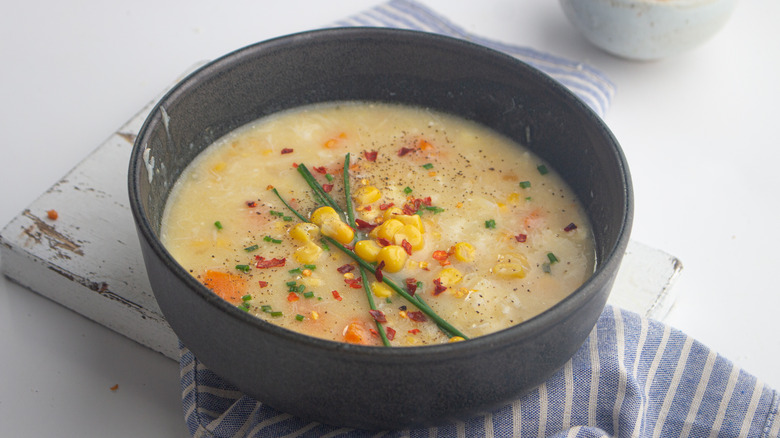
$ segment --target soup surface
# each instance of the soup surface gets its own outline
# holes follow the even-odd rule
[[[480,125],[426,109],[375,103],[342,102],[298,108],[259,120],[222,138],[201,153],[178,179],[166,206],[161,233],[163,244],[190,273],[225,300],[267,321],[311,336],[357,344],[406,346],[439,343],[484,335],[522,322],[555,305],[587,280],[594,270],[594,245],[589,222],[573,193],[555,172],[523,147]],[[314,190],[321,187],[337,208],[320,208],[329,201]],[[366,261],[361,266],[345,249]]]

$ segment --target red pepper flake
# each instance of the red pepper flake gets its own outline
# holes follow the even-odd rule
[[[345,264],[338,268],[337,269],[338,272],[343,274],[349,272],[353,271],[355,268],[356,267],[352,264]]]
[[[356,218],[355,221],[358,229],[362,231],[369,231],[369,232],[374,229],[377,225],[371,224],[365,220],[359,219]]]
[[[119,387],[119,386],[120,385],[116,384],[111,387],[110,388],[111,391],[117,391]]]
[[[332,191],[333,187],[333,184],[322,184],[322,188],[324,192],[328,193]]]
[[[52,209],[45,212],[47,213],[47,217],[51,220],[57,220],[58,218],[58,213],[56,210]]]
[[[386,239],[384,238],[380,238],[376,240],[379,244],[381,246],[386,247],[384,246],[388,246],[392,243]]]
[[[388,321],[387,320],[385,315],[382,311],[371,309],[373,310],[369,310],[369,312],[376,322],[384,323]]]
[[[333,297],[338,301],[342,301],[342,297],[340,295],[338,291],[334,290],[332,292]]]
[[[301,298],[294,292],[289,292],[287,297],[287,301],[290,302],[294,302],[299,300]]]
[[[415,278],[408,278],[405,280],[406,286],[406,288],[410,295],[414,296],[415,293],[417,288],[417,282]]]
[[[292,164],[293,168],[297,168],[298,167],[298,163],[294,163]]]
[[[423,322],[427,321],[427,317],[425,315],[422,311],[411,311],[407,312],[407,317],[411,320],[417,322]]]
[[[375,276],[378,282],[379,281],[383,281],[383,274],[381,270],[384,268],[385,264],[384,259],[377,264],[375,271]]]
[[[364,154],[365,159],[368,161],[372,162],[376,161],[378,152],[376,151],[365,151]]]
[[[321,166],[317,167],[313,167],[313,169],[317,172],[321,174],[327,174],[327,170],[324,166]]]
[[[527,235],[525,234],[519,234],[515,236],[516,241],[521,243],[526,242],[527,238]]]
[[[433,280],[435,287],[433,293],[434,296],[437,296],[443,292],[447,289],[447,287],[442,285],[441,282],[441,278],[437,278]]]
[[[396,330],[390,327],[386,327],[386,335],[387,339],[391,341],[395,339],[394,338],[396,334]]]
[[[260,280],[259,282],[259,286],[262,288],[263,288],[267,287],[269,283],[265,281]]]
[[[565,227],[564,230],[565,232],[569,232],[576,229],[578,227],[573,223],[571,223]]]
[[[405,239],[403,239],[401,243],[401,245],[408,255],[412,255],[412,245]]]
[[[285,266],[286,260],[285,258],[278,259],[274,258],[270,260],[266,260],[265,258],[260,256],[256,256],[257,264],[256,262],[256,267],[261,269],[266,268],[281,267]]]
[[[257,205],[255,201],[250,201],[246,202],[247,207],[252,208],[256,207],[256,205]]]
[[[427,206],[431,206],[432,204],[432,200],[430,196],[429,196],[422,199],[422,203]]]
[[[281,154],[288,154],[293,152],[294,150],[291,148],[284,148],[281,150]]]
[[[415,149],[414,148],[410,148],[402,147],[398,152],[397,156],[398,155],[400,157],[404,156],[411,152],[415,151]]]
[[[358,278],[351,278],[353,279],[346,278],[345,277],[344,282],[351,288],[357,289],[362,288],[362,282],[361,277],[356,277]]]
[[[420,330],[416,328],[414,329],[408,330],[408,333],[415,335],[420,333]]]
[[[380,204],[379,209],[385,211],[383,210],[387,210],[389,208],[394,206],[394,203],[383,203],[385,204]]]
[[[432,257],[436,260],[443,266],[449,264],[449,263],[448,259],[449,255],[447,251],[440,250],[436,250],[432,252]]]

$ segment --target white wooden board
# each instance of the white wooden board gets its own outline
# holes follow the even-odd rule
[[[159,309],[148,282],[128,201],[127,186],[127,170],[134,139],[155,102],[151,102],[111,136],[91,154],[5,226],[0,235],[0,261],[3,273],[14,281],[138,342],[178,361],[178,341]],[[663,319],[674,302],[671,286],[682,268],[680,261],[664,252],[631,240],[609,302],[655,319]],[[47,210],[58,211],[57,220],[47,218]]]

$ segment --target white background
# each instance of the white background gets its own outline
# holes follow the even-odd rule
[[[618,90],[605,120],[623,146],[633,175],[637,203],[633,239],[680,257],[685,267],[674,289],[680,298],[666,321],[715,349],[773,387],[780,388],[780,346],[776,321],[780,307],[777,252],[780,247],[780,208],[778,203],[780,124],[778,73],[780,69],[780,2],[773,0],[743,0],[721,32],[699,49],[662,61],[639,63],[617,59],[589,45],[566,20],[555,0],[427,0],[422,1],[469,31],[507,42],[524,45],[591,64],[613,80]],[[248,44],[279,35],[319,27],[378,3],[374,1],[223,1],[153,1],[113,2],[85,0],[57,2],[4,2],[0,16],[0,225],[6,224],[195,62],[212,59]],[[177,364],[4,279],[0,277],[0,436],[187,436],[180,404]]]

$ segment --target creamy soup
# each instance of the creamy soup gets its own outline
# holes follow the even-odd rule
[[[450,342],[488,334],[525,321],[559,302],[587,280],[594,270],[594,242],[587,218],[573,193],[551,167],[523,147],[480,125],[427,109],[375,103],[341,102],[299,108],[264,118],[227,135],[203,151],[184,172],[173,189],[164,214],[161,236],[166,249],[196,278],[228,302],[267,321],[307,335],[356,344],[406,346]]]

